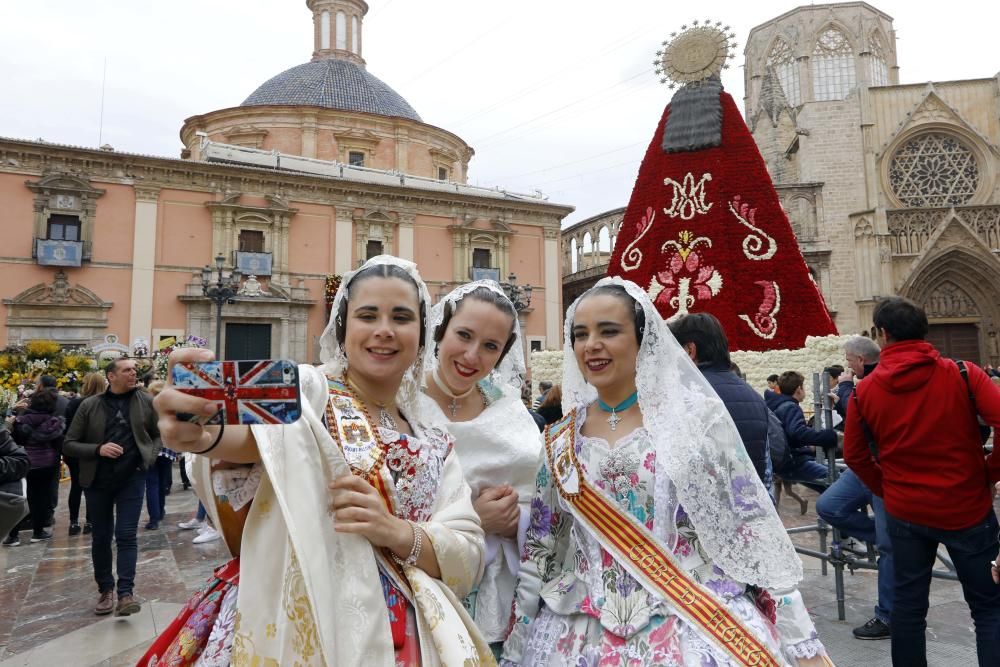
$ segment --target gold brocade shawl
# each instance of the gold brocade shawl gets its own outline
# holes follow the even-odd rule
[[[237,623],[232,659],[233,667],[279,665],[394,666],[394,649],[374,551],[365,537],[335,532],[327,484],[336,477],[350,473],[346,462],[321,420],[328,396],[325,377],[313,366],[299,366],[304,416],[292,426],[253,426],[266,472],[250,510],[243,536]],[[445,577],[444,584],[416,568],[405,569],[414,592],[423,665],[476,665],[493,663],[489,650],[458,600],[473,587],[481,573],[484,544],[482,531],[455,455],[447,456],[430,521],[422,524]]]

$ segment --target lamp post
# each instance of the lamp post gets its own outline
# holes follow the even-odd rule
[[[241,273],[238,268],[234,268],[226,277],[223,273],[224,257],[221,253],[215,257],[215,281],[212,283],[213,273],[212,267],[205,265],[202,270],[202,290],[204,295],[216,304],[216,342],[215,347],[216,359],[221,359],[221,334],[223,305],[237,295],[240,287]]]
[[[515,273],[510,273],[508,277],[507,282],[501,283],[501,287],[513,304],[517,312],[521,312],[530,306],[533,287],[530,284],[522,286],[518,285]]]

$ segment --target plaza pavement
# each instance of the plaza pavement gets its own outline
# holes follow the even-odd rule
[[[145,510],[140,523],[136,594],[143,602],[141,614],[119,619],[95,616],[92,610],[97,597],[89,555],[89,536],[67,536],[67,483],[61,484],[54,539],[47,543],[29,544],[30,531],[22,532],[22,546],[0,549],[0,667],[107,666],[133,665],[154,638],[169,623],[190,595],[226,557],[222,541],[193,546],[194,531],[179,531],[177,523],[190,517],[197,505],[197,498],[175,481],[174,492],[167,499],[167,517],[158,531],[145,531]],[[889,641],[857,641],[851,635],[851,629],[870,618],[876,592],[875,572],[861,571],[845,577],[847,621],[838,621],[833,576],[821,576],[819,561],[804,556],[805,578],[800,588],[822,638],[836,667],[889,667]],[[970,616],[958,583],[935,579],[932,586],[927,636],[929,664],[933,667],[963,667],[976,664],[973,633]],[[787,528],[815,522],[815,493],[803,490],[801,495],[809,501],[809,513],[800,517],[797,501],[783,497],[780,510]],[[798,535],[796,542],[818,548],[815,535]]]

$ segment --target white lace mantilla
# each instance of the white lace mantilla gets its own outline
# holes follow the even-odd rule
[[[619,285],[644,309],[645,327],[638,355],[636,383],[644,428],[652,435],[658,464],[654,493],[657,517],[665,517],[677,499],[691,517],[710,559],[737,580],[769,589],[793,588],[802,577],[802,564],[746,452],[738,431],[719,397],[669,331],[645,292],[634,283],[617,278],[603,278],[596,286]],[[563,413],[596,401],[596,389],[585,382],[570,344],[570,333],[579,299],[566,312],[564,339]],[[653,533],[666,544],[672,544],[673,529],[669,521],[657,521]]]

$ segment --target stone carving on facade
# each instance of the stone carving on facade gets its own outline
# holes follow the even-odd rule
[[[34,204],[34,237],[40,239],[48,238],[48,222],[51,215],[55,214],[75,216],[80,221],[80,236],[79,241],[83,242],[82,259],[90,259],[93,233],[93,223],[96,213],[97,199],[104,195],[106,191],[92,187],[88,176],[83,176],[67,164],[59,170],[46,172],[36,181],[25,181],[26,187],[35,193]]]
[[[945,212],[938,210],[895,210],[887,212],[887,219],[890,247],[892,254],[901,255],[915,255],[921,252],[935,229],[945,219]]]
[[[71,285],[65,272],[60,270],[55,273],[51,284],[39,283],[10,298],[3,299],[3,303],[8,309],[6,326],[8,342],[12,344],[33,339],[52,339],[67,344],[89,345],[97,337],[102,336],[107,326],[108,312],[114,304],[105,301],[92,291],[79,285]]]
[[[251,274],[247,278],[238,293],[239,295],[254,298],[252,297],[257,297],[269,295],[255,275]]]
[[[949,281],[939,284],[923,302],[928,318],[956,318],[975,317],[979,315],[979,311],[974,299],[957,285]]]

